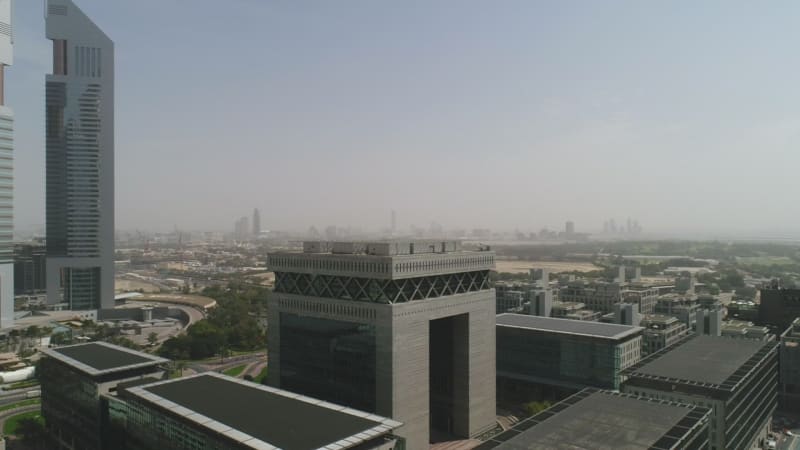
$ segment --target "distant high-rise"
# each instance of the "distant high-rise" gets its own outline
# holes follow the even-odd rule
[[[47,295],[49,303],[67,303],[70,309],[92,309],[114,305],[114,43],[70,0],[49,0],[45,2],[46,35],[53,43],[53,73],[46,76],[46,226],[47,248]]]
[[[13,245],[13,136],[14,114],[11,108],[5,105],[4,96],[4,73],[5,67],[11,65],[13,60],[12,11],[12,0],[0,0],[0,328],[10,327],[13,323],[14,282]]]
[[[241,241],[246,240],[250,234],[250,222],[248,216],[243,216],[235,223],[234,232],[234,239]]]
[[[567,237],[573,236],[575,233],[575,227],[574,222],[570,221],[567,221],[565,225],[565,233]]]
[[[396,211],[392,209],[391,214],[391,219],[390,226],[391,234],[393,235],[395,234],[397,229],[396,226]]]
[[[252,233],[253,237],[258,237],[261,231],[261,223],[260,212],[258,208],[255,208],[253,212],[252,225]]]

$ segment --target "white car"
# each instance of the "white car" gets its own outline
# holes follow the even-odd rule
[[[766,442],[767,445],[767,449],[771,450],[775,450],[777,447],[777,443],[776,441],[772,439],[768,439]]]

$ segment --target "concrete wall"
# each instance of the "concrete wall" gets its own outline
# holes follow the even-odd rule
[[[495,304],[494,289],[427,300],[396,304],[377,304],[275,293],[270,298],[268,308],[268,359],[269,365],[268,384],[280,388],[280,312],[290,312],[305,316],[372,324],[376,326],[376,413],[405,423],[395,433],[405,438],[407,449],[424,449],[429,447],[429,401],[429,343],[430,321],[464,314],[467,320],[456,321],[455,332],[462,334],[467,333],[464,339],[456,339],[456,372],[464,375],[455,378],[455,391],[454,432],[465,437],[473,436],[495,426],[496,409]],[[320,304],[327,307],[325,311],[319,311]]]
[[[465,437],[473,436],[495,425],[496,385],[494,290],[465,294],[429,301],[396,304],[393,308],[392,327],[393,363],[392,398],[392,418],[405,424],[396,433],[407,438],[408,449],[425,448],[429,434],[429,321],[461,314],[468,314],[468,336],[466,348],[456,345],[456,353],[464,352],[466,357],[455,360],[463,366],[456,368],[464,375],[454,380],[456,393],[455,432]]]

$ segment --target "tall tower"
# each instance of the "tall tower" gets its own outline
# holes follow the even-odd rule
[[[471,437],[495,427],[495,293],[489,282],[489,272],[494,266],[494,253],[490,251],[464,251],[457,241],[378,242],[305,242],[302,253],[285,252],[270,254],[268,264],[276,277],[274,292],[268,300],[269,383],[274,386],[393,418],[405,424],[396,433],[406,439],[408,449],[425,449],[436,435]]]
[[[114,43],[70,0],[49,0],[45,3],[46,35],[53,43],[53,73],[46,76],[46,214],[47,260],[47,291],[48,303],[66,302],[70,309],[89,309],[114,307]]]
[[[258,208],[255,208],[253,212],[252,225],[252,234],[254,238],[258,238],[261,231],[261,223],[260,212]]]
[[[0,0],[0,328],[8,328],[13,324],[14,287],[13,240],[13,135],[14,115],[13,110],[5,105],[4,88],[4,74],[5,68],[13,63],[12,13],[13,9],[12,0]]]

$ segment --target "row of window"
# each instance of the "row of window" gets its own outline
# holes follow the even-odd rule
[[[379,262],[364,260],[337,260],[313,258],[300,258],[288,256],[269,256],[270,265],[279,266],[283,268],[290,268],[316,270],[329,270],[374,273],[387,273],[393,266],[388,262]],[[473,267],[480,265],[485,266],[494,265],[494,256],[470,256],[446,259],[399,262],[395,263],[393,267],[394,272],[401,273],[447,269],[457,269]]]

